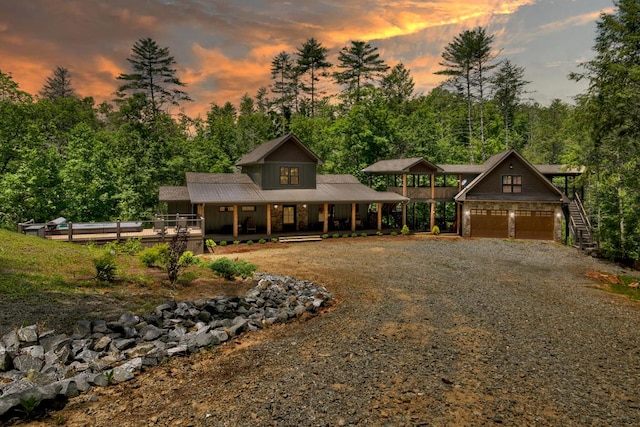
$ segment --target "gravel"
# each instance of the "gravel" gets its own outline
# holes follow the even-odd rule
[[[352,425],[397,426],[479,426],[483,425],[582,426],[640,425],[640,378],[637,371],[640,352],[640,304],[606,292],[585,273],[592,271],[623,273],[623,269],[583,255],[575,249],[546,242],[397,236],[341,239],[278,246],[274,249],[242,253],[237,257],[258,263],[262,271],[315,281],[337,297],[332,308],[323,314],[248,334],[224,346],[172,361],[141,374],[135,380],[72,399],[68,406],[57,414],[69,426],[98,425],[286,426],[329,426]]]

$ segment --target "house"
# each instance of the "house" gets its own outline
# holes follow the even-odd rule
[[[435,224],[443,231],[455,232],[465,237],[488,237],[549,240],[560,241],[562,234],[562,218],[566,218],[565,225],[573,224],[569,207],[570,203],[577,203],[568,198],[570,180],[576,195],[575,178],[582,174],[582,170],[569,168],[561,165],[533,165],[515,150],[507,150],[494,155],[481,165],[437,165],[420,158],[388,160],[380,161],[362,170],[372,176],[384,174],[387,178],[387,189],[410,198],[411,202],[406,205],[405,221],[414,229],[431,229]],[[564,183],[564,191],[559,187]]]
[[[316,231],[326,233],[332,230],[349,230],[354,232],[359,228],[369,228],[382,229],[382,213],[409,202],[408,198],[394,192],[378,192],[361,183],[351,175],[317,174],[317,168],[323,162],[294,135],[288,134],[262,144],[240,159],[236,165],[242,169],[240,173],[219,174],[207,173],[187,173],[185,177],[186,185],[177,187],[160,187],[159,200],[167,204],[169,214],[194,213],[205,219],[205,234],[227,234],[235,236],[258,232],[269,236],[275,233]],[[371,217],[369,208],[376,205],[375,218]]]

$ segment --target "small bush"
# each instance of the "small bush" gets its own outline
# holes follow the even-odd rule
[[[193,253],[190,251],[185,251],[180,257],[178,262],[179,266],[185,268],[191,265],[195,265],[199,263],[199,258],[195,257]]]
[[[234,278],[239,276],[245,279],[252,276],[257,268],[257,265],[246,262],[241,260],[235,261],[225,257],[223,257],[207,265],[216,274],[228,280],[233,280]]]
[[[398,233],[395,231],[393,231],[389,234],[392,236],[397,236]]]
[[[119,245],[120,252],[126,254],[130,255],[134,255],[138,253],[143,250],[141,239],[137,238],[133,238],[127,240]]]
[[[227,246],[227,244],[228,244],[226,240],[222,240],[220,243],[220,246]]]
[[[238,245],[242,242],[239,240],[234,240],[233,243],[234,245]]]
[[[351,237],[356,238],[354,237],[358,237],[358,233],[354,232],[351,234]]]
[[[113,282],[115,278],[117,267],[115,260],[115,256],[110,252],[105,252],[102,256],[94,260],[94,265],[96,269],[96,278],[101,281],[109,282]]]
[[[247,245],[252,245],[254,244],[253,240],[249,240],[245,243],[247,243]]]
[[[409,235],[410,234],[410,230],[408,226],[406,224],[402,226],[401,233],[401,234],[405,236]]]
[[[378,236],[382,236],[383,234],[383,232],[381,231],[377,231],[376,234]]]
[[[205,244],[207,248],[211,248],[212,249],[216,247],[217,246],[216,242],[212,239],[206,239]]]
[[[339,238],[340,236],[340,234],[339,233],[335,233],[331,236],[334,238]]]
[[[141,251],[138,256],[142,264],[147,267],[160,266],[164,263],[168,254],[169,250],[168,244],[164,243],[165,244],[157,244],[150,248],[147,248]]]
[[[434,225],[431,231],[433,235],[438,235],[440,234],[440,230],[438,226],[436,225]]]
[[[327,234],[323,234],[322,237],[324,239],[326,239],[330,236]]]
[[[347,233],[345,233],[341,236],[344,238],[348,238],[350,235]]]
[[[278,238],[274,237],[272,239],[271,237],[271,242],[274,243],[278,243]]]
[[[261,244],[265,244],[266,242],[267,241],[263,238],[259,239],[258,243]]]
[[[367,237],[367,233],[365,232],[363,232],[359,235],[362,237]]]

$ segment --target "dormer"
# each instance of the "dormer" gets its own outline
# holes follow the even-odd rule
[[[315,189],[317,166],[322,164],[321,160],[296,137],[290,133],[262,144],[241,158],[235,165],[241,168],[241,172],[247,174],[262,190],[287,189]]]

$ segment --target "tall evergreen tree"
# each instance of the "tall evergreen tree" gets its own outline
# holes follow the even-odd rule
[[[498,65],[490,63],[495,57],[492,51],[493,36],[488,36],[483,27],[478,27],[472,30],[467,30],[455,37],[453,41],[446,46],[442,55],[443,61],[439,63],[446,69],[436,72],[436,74],[450,76],[450,81],[460,92],[464,93],[467,104],[467,125],[470,162],[474,164],[475,158],[473,143],[473,115],[474,99],[477,98],[480,102],[481,154],[484,158],[484,92],[488,77],[486,72]]]
[[[334,72],[333,76],[337,84],[347,85],[348,97],[358,103],[361,97],[361,89],[372,86],[374,79],[382,77],[390,67],[378,56],[377,47],[372,47],[369,43],[362,41],[351,41],[351,45],[343,47],[339,53],[338,58],[339,62],[337,67],[343,70]]]
[[[53,71],[52,75],[46,78],[45,84],[40,93],[41,96],[53,102],[61,98],[73,98],[77,97],[76,92],[71,83],[71,78],[68,69],[59,66]]]
[[[328,49],[325,47],[314,38],[309,38],[297,52],[297,68],[301,76],[308,75],[307,82],[301,81],[301,89],[310,96],[310,113],[311,117],[315,116],[316,105],[319,92],[317,84],[320,80],[320,77],[327,76],[327,70],[333,65],[327,59],[327,55]]]
[[[154,116],[166,105],[178,105],[182,101],[191,101],[192,99],[181,88],[186,85],[176,76],[177,70],[173,67],[176,63],[174,57],[170,55],[168,46],[161,48],[152,38],[143,38],[134,43],[131,56],[127,61],[131,64],[133,72],[129,74],[119,74],[118,79],[126,82],[118,88],[117,94],[120,99],[124,98],[127,94],[144,94]]]
[[[575,80],[585,79],[590,83],[587,91],[580,100],[587,123],[591,123],[592,142],[584,160],[589,169],[598,177],[599,185],[600,217],[599,232],[603,250],[611,256],[626,261],[640,259],[640,217],[637,213],[637,208],[640,204],[640,126],[638,120],[640,113],[640,3],[635,0],[619,0],[614,2],[615,10],[611,14],[603,13],[597,23],[597,34],[594,47],[595,57],[591,60],[581,64],[585,71],[571,75]]]
[[[281,115],[287,120],[289,119],[297,99],[298,80],[297,71],[293,60],[289,54],[283,51],[278,54],[272,61],[271,66],[271,77],[274,82],[272,86],[271,91],[277,96],[273,103],[278,109]]]
[[[413,97],[414,93],[415,84],[409,70],[405,67],[403,63],[399,63],[394,66],[388,74],[383,77],[381,84],[381,90],[384,96],[391,107],[395,109],[399,109],[403,105],[410,101]]]
[[[507,58],[500,66],[498,70],[493,76],[491,81],[494,94],[493,98],[497,105],[502,115],[504,121],[505,139],[505,148],[509,150],[510,144],[509,138],[516,110],[521,101],[521,98],[525,91],[524,87],[530,82],[524,80],[524,68],[511,63]]]

